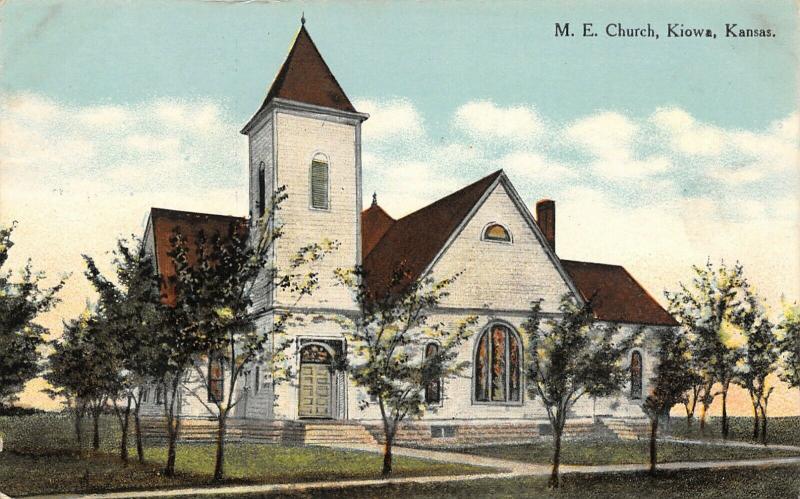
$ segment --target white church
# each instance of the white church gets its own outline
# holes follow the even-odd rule
[[[575,407],[568,426],[576,433],[600,426],[621,435],[645,415],[641,408],[654,363],[653,336],[678,324],[622,266],[559,259],[556,250],[556,209],[553,200],[537,201],[534,216],[502,170],[491,173],[458,191],[401,218],[395,219],[374,202],[363,211],[361,163],[362,125],[369,116],[356,110],[328,67],[303,25],[261,106],[240,132],[249,138],[249,220],[258,219],[277,186],[285,186],[287,197],[279,213],[284,232],[274,252],[275,266],[286,266],[299,247],[325,238],[340,242],[339,248],[320,262],[318,290],[299,301],[288,291],[281,290],[252,297],[259,314],[258,327],[268,329],[277,316],[287,311],[306,320],[287,331],[292,340],[289,358],[296,376],[274,387],[266,368],[256,364],[239,382],[242,400],[235,409],[231,434],[260,441],[315,443],[330,441],[370,441],[379,437],[380,415],[375,403],[361,410],[366,394],[334,366],[337,357],[350,355],[345,333],[337,322],[317,319],[336,315],[351,316],[359,312],[350,290],[336,283],[333,270],[361,265],[378,283],[401,259],[417,277],[445,278],[464,271],[430,319],[452,325],[466,316],[479,317],[477,332],[463,346],[458,358],[471,364],[463,376],[447,380],[425,393],[430,408],[421,420],[409,421],[398,435],[397,442],[468,442],[478,440],[519,440],[540,434],[547,420],[543,405],[526,394],[521,329],[532,300],[541,299],[544,314],[557,317],[560,297],[568,292],[582,300],[594,295],[596,320],[617,324],[624,330],[644,328],[644,346],[628,352],[629,386],[617,396],[605,399],[583,398]],[[247,222],[243,218],[152,208],[144,238],[163,276],[173,272],[167,253],[171,231],[178,225],[185,232],[222,230],[232,221]],[[180,411],[187,419],[183,432],[197,437],[213,427],[208,410],[187,391],[181,395]],[[146,392],[142,414],[158,417],[162,410],[160,388],[152,386]],[[225,371],[208,369],[216,387],[224,386]]]

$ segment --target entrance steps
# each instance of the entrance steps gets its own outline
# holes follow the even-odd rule
[[[371,433],[367,431],[363,425],[350,422],[332,422],[326,422],[312,423],[308,422],[304,424],[304,443],[307,445],[323,445],[335,443],[344,444],[375,444],[376,442]]]
[[[650,422],[646,419],[633,419],[611,418],[603,418],[602,422],[618,439],[625,440],[637,440],[649,437],[650,427]]]

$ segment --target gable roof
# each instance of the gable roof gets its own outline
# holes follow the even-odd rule
[[[385,289],[389,282],[393,272],[401,262],[409,274],[408,281],[420,278],[423,272],[448,241],[453,231],[457,228],[488,189],[503,173],[499,170],[433,203],[394,222],[368,253],[364,253],[364,267],[367,273],[367,285],[374,290]],[[374,238],[373,234],[368,234],[366,228],[362,227],[364,238]]]
[[[273,99],[278,98],[349,112],[357,112],[339,84],[321,55],[303,24],[297,34],[287,57],[274,80],[262,105],[256,115],[266,108]]]
[[[678,326],[677,322],[633,277],[623,266],[576,261],[560,260],[585,299],[594,298],[593,307],[596,318],[604,321],[651,325]]]
[[[390,216],[373,200],[373,204],[366,210],[362,211],[361,215],[362,233],[362,255],[367,256],[375,246],[396,221]]]
[[[247,218],[158,208],[152,208],[147,224],[146,237],[152,237],[156,268],[162,279],[162,298],[164,302],[174,306],[175,300],[174,288],[168,282],[176,273],[172,260],[168,254],[172,248],[170,241],[174,229],[178,228],[187,240],[189,251],[188,257],[190,263],[194,263],[194,242],[196,234],[202,229],[207,235],[218,233],[222,235],[227,233],[232,223],[247,229]]]

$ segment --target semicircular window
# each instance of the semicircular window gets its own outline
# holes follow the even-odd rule
[[[490,224],[484,229],[483,238],[484,240],[504,242],[511,242],[511,237],[509,231],[503,226],[499,224]]]

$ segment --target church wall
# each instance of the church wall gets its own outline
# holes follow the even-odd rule
[[[249,177],[249,196],[251,221],[258,217],[257,201],[259,193],[258,189],[260,164],[264,162],[265,174],[265,199],[268,204],[274,189],[274,172],[273,145],[274,121],[271,114],[261,126],[250,132],[249,137],[249,158],[250,164]],[[272,295],[268,291],[266,283],[262,277],[256,285],[252,296],[254,308],[270,307]]]
[[[440,280],[464,271],[450,288],[450,295],[440,302],[443,307],[473,308],[484,308],[500,310],[529,310],[531,300],[542,298],[544,312],[557,312],[561,296],[570,290],[547,254],[528,223],[514,204],[504,186],[499,184],[431,270],[434,276]],[[484,229],[491,222],[499,223],[510,229],[513,243],[480,240]]]
[[[522,325],[527,318],[522,314],[508,315],[480,314],[474,334],[461,348],[456,362],[469,362],[469,366],[460,377],[452,378],[444,382],[442,403],[425,414],[423,421],[454,421],[469,420],[477,423],[507,420],[547,420],[546,410],[539,400],[529,397],[523,375],[522,402],[492,403],[473,402],[474,354],[479,335],[489,324],[499,321],[513,327],[525,343]],[[582,397],[573,408],[570,418],[590,418],[594,416],[605,416],[639,418],[646,416],[641,409],[642,400],[633,400],[629,397],[630,389],[627,385],[618,395],[593,401],[590,397]],[[655,328],[647,328],[643,343],[639,348],[643,359],[643,394],[647,394],[649,378],[653,376],[656,363],[655,336],[659,331]],[[365,410],[357,408],[357,400],[363,397],[360,388],[352,386],[350,398],[350,418],[368,421],[380,421],[380,413],[376,403]],[[430,315],[430,322],[442,322],[453,327],[466,315],[448,313]],[[623,336],[631,334],[635,326],[622,325],[619,333]],[[625,368],[629,365],[630,353],[624,361]],[[522,373],[527,368],[523,362]]]
[[[278,111],[276,115],[277,139],[277,186],[286,185],[287,200],[281,205],[279,217],[285,231],[276,248],[277,266],[288,270],[289,263],[301,247],[327,239],[339,242],[339,248],[312,267],[319,275],[319,288],[309,297],[304,297],[298,305],[304,307],[356,310],[356,305],[348,288],[337,286],[333,273],[336,268],[351,268],[358,263],[360,240],[359,172],[357,130],[360,125],[333,120],[296,115]],[[312,160],[318,152],[328,157],[330,186],[328,211],[310,208],[310,167]],[[278,290],[275,296],[276,306],[293,306],[297,299],[287,290]]]

